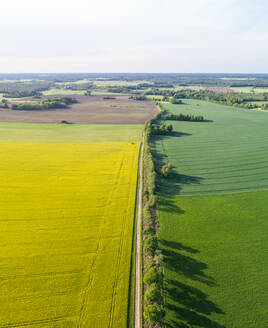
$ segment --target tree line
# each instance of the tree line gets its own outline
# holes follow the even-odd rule
[[[163,295],[164,294],[163,281],[163,269],[162,265],[163,257],[159,245],[157,231],[159,228],[159,224],[156,213],[156,208],[157,206],[155,194],[155,182],[156,174],[149,143],[150,142],[152,122],[148,122],[145,127],[144,148],[144,162],[143,197],[143,273],[144,301],[144,307],[143,318],[147,327],[154,327],[163,322],[165,315]]]
[[[178,90],[166,90],[152,89],[144,93],[147,95],[159,95],[163,96],[163,101],[169,101],[181,103],[181,99],[196,99],[214,102],[226,105],[234,106],[251,109],[262,107],[267,108],[266,104],[260,106],[253,102],[264,101],[268,101],[268,93],[259,94],[231,93],[216,92],[211,90],[201,89],[203,90],[194,90],[190,89]]]
[[[42,100],[38,102],[33,102],[13,103],[11,105],[11,109],[14,110],[42,110],[51,109],[64,108],[68,108],[70,104],[78,103],[78,101],[76,98],[66,97],[57,97],[53,98],[47,98]]]
[[[37,90],[13,90],[9,91],[6,91],[4,95],[5,98],[21,98],[30,97],[34,97],[38,98],[42,96],[42,95],[41,91]]]
[[[166,120],[184,121],[188,121],[199,122],[204,121],[204,117],[202,115],[184,114],[169,114],[165,116]]]

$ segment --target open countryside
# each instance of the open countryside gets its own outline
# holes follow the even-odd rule
[[[198,74],[192,76],[180,74],[85,74],[37,75],[9,76],[0,81],[0,303],[0,327],[98,328],[263,328],[267,326],[267,289],[268,281],[267,238],[268,196],[267,108],[268,94],[264,93],[236,93],[231,90],[246,82],[251,88],[268,87],[268,76],[234,76]]]

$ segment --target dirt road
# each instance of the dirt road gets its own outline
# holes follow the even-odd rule
[[[135,319],[134,328],[141,328],[141,317],[142,313],[141,300],[141,248],[141,234],[142,212],[142,196],[143,174],[143,148],[144,142],[142,142],[140,154],[139,171],[138,197],[138,205],[137,218],[136,241],[136,258],[135,281]]]

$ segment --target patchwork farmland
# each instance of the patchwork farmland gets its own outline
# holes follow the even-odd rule
[[[158,111],[154,103],[131,100],[128,95],[108,97],[110,99],[105,99],[105,95],[99,96],[92,96],[70,95],[75,98],[79,101],[79,102],[65,109],[58,109],[27,111],[10,110],[7,108],[0,108],[0,114],[1,122],[13,122],[36,123],[59,123],[62,121],[67,121],[71,123],[90,124],[143,124],[158,112]],[[17,102],[24,101],[32,101],[32,98],[16,99]]]
[[[268,94],[259,92],[259,86],[267,87],[267,78],[262,76],[246,81],[255,92],[236,93],[243,80],[216,76],[167,74],[94,74],[38,75],[21,77],[7,76],[0,85],[0,327],[91,328],[261,328],[267,327],[267,288],[268,282],[267,239],[268,195],[267,108]],[[68,96],[70,100],[54,99]]]
[[[152,103],[143,107],[143,101],[137,105],[123,97],[113,103],[114,108],[102,98],[92,97],[89,104],[84,102],[82,98],[79,104],[83,109],[72,108],[73,114],[72,120],[86,123],[85,114],[99,116],[97,124],[77,124],[27,123],[28,119],[20,116],[30,117],[29,122],[36,122],[35,115],[40,115],[41,121],[55,122],[65,115],[65,110],[59,110],[55,119],[56,110],[41,113],[25,111],[24,113],[9,110],[6,117],[3,108],[0,113],[0,145],[1,149],[0,180],[0,229],[1,233],[0,270],[1,305],[0,310],[0,327],[126,327],[133,316],[130,306],[130,289],[132,284],[132,258],[138,161],[143,125],[134,123],[145,120],[147,115],[152,116],[157,109]],[[130,124],[117,124],[124,122],[124,114]]]
[[[167,121],[173,125],[173,132],[167,136],[153,136],[151,142],[156,168],[158,172],[163,164],[170,163],[173,167],[170,177],[164,178],[158,175],[157,182],[158,213],[160,222],[159,241],[164,258],[165,308],[166,312],[165,327],[224,328],[254,328],[267,326],[267,306],[268,262],[266,254],[267,250],[267,222],[268,212],[267,199],[268,175],[267,133],[268,113],[223,106],[198,100],[183,100],[184,104],[180,105],[163,104],[163,108],[172,113],[203,115],[206,121],[200,122]]]

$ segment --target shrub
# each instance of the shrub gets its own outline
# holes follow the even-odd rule
[[[169,100],[171,104],[182,104],[182,100],[178,99],[175,97],[171,97]]]
[[[156,231],[155,227],[151,226],[148,227],[143,230],[144,235],[154,235]]]
[[[166,178],[170,176],[172,169],[172,167],[170,163],[163,165],[161,169],[161,175]]]
[[[200,122],[204,121],[204,117],[201,115],[183,114],[178,114],[180,115],[174,114],[169,114],[166,116],[166,120],[184,121],[187,121]]]
[[[163,298],[160,292],[159,288],[158,288],[155,286],[146,291],[145,296],[144,296],[146,301],[150,303],[156,303],[161,304]]]
[[[148,201],[149,197],[149,192],[150,191],[146,190],[143,192],[143,196],[146,201]]]
[[[155,237],[151,237],[147,238],[144,242],[144,252],[149,255],[152,256],[154,255],[157,248],[157,238]]]
[[[140,101],[144,101],[147,100],[146,96],[144,95],[134,95],[133,97],[132,95],[129,99]]]
[[[150,218],[151,216],[150,208],[147,206],[147,203],[143,209],[143,217],[146,218]]]
[[[165,315],[165,311],[161,308],[155,305],[149,305],[145,308],[144,313],[144,319],[149,322],[154,323],[158,323],[162,321]]]
[[[144,282],[148,285],[150,285],[156,283],[156,284],[161,282],[162,280],[162,274],[158,272],[155,266],[154,266],[150,268],[144,276]]]
[[[152,124],[151,129],[151,134],[154,135],[167,135],[171,133],[173,129],[173,126],[170,124],[166,125],[168,124],[163,124],[159,126],[160,125]]]

